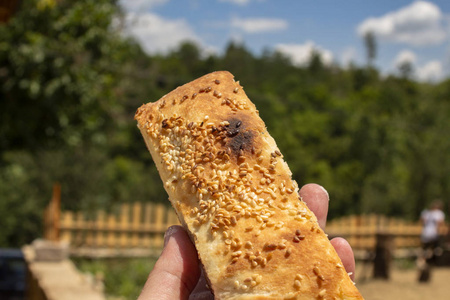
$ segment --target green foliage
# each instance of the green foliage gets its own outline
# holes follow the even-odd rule
[[[78,268],[83,272],[92,274],[94,277],[99,275],[104,278],[105,292],[108,296],[122,297],[125,299],[137,299],[146,281],[149,272],[153,267],[156,261],[155,259],[143,258],[135,258],[133,259],[111,259],[99,260],[75,259],[75,262]]]
[[[62,185],[63,209],[92,211],[100,207],[113,209],[115,204],[134,201],[165,201],[167,197],[133,118],[135,110],[145,102],[154,101],[174,88],[206,73],[217,70],[229,70],[240,80],[278,144],[298,183],[316,182],[326,187],[331,195],[329,217],[368,212],[417,218],[421,209],[435,198],[447,199],[450,191],[450,121],[450,79],[434,85],[413,81],[411,74],[383,77],[372,66],[343,68],[324,64],[317,53],[306,67],[293,66],[288,58],[277,52],[265,50],[261,56],[255,56],[242,44],[230,43],[222,55],[205,56],[197,45],[188,41],[166,55],[146,55],[136,42],[120,35],[120,11],[114,1],[100,0],[69,1],[63,0],[44,6],[41,1],[24,1],[21,11],[7,24],[0,26],[0,197],[0,225],[3,229],[0,246],[18,246],[40,235],[43,208],[49,200],[52,183],[58,180]]]

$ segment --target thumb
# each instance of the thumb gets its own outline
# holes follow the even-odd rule
[[[138,299],[139,300],[187,300],[191,292],[195,287],[198,281],[200,275],[200,271],[197,253],[186,232],[181,226],[172,226],[167,231],[165,235],[164,248],[161,254],[149,276],[145,285]]]

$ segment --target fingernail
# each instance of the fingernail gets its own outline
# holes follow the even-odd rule
[[[319,185],[320,188],[326,193],[327,197],[328,201],[329,199],[329,195],[327,191],[323,186]]]
[[[176,226],[170,226],[167,230],[164,235],[164,247],[166,246],[171,236],[178,231],[178,227]]]

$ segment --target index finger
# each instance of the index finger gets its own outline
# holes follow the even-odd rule
[[[323,230],[325,228],[328,211],[329,197],[328,192],[321,186],[317,184],[306,184],[300,189],[299,193],[302,199],[307,205],[310,210],[315,214],[318,220],[320,226]]]

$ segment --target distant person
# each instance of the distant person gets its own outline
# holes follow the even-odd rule
[[[421,237],[421,241],[424,249],[433,249],[437,247],[439,243],[439,228],[444,225],[445,216],[442,210],[443,206],[443,202],[439,200],[435,200],[431,205],[429,209],[422,211],[421,216],[422,230]]]
[[[440,236],[439,235],[439,231],[440,227],[444,225],[445,216],[442,210],[443,206],[443,201],[437,200],[432,202],[429,209],[423,210],[420,218],[422,225],[422,229],[421,238],[423,253],[418,259],[418,265],[420,270],[419,281],[422,282],[426,282],[430,280],[430,266],[436,263],[436,252],[438,249]]]

